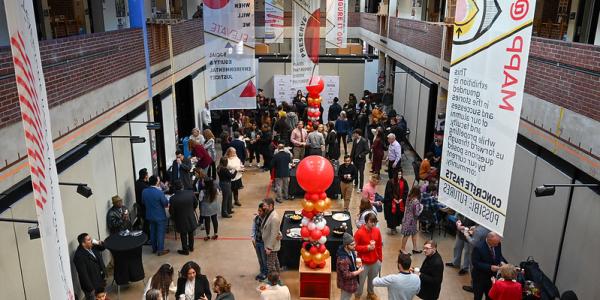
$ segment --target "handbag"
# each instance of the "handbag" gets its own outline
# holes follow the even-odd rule
[[[529,280],[534,282],[540,288],[541,292],[541,300],[547,300],[559,298],[560,296],[559,292],[557,288],[553,283],[550,278],[547,277],[540,268],[538,263],[531,256],[525,261],[520,263],[520,267],[524,270],[525,276],[524,274],[525,280]]]

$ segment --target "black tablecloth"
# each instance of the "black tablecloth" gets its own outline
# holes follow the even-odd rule
[[[147,240],[147,234],[142,234],[139,236],[122,236],[118,234],[113,234],[104,241],[104,246],[113,254],[114,268],[114,280],[119,285],[123,285],[128,283],[143,280],[145,276],[142,259],[142,247]]]
[[[332,183],[326,191],[328,197],[333,199],[337,199],[337,198],[341,193],[340,181],[338,175],[337,177],[338,163],[336,162],[333,163],[334,169],[334,178]],[[305,192],[299,185],[297,181],[296,174],[296,168],[292,168],[290,174],[290,180],[288,192],[290,195],[297,196],[304,196]]]
[[[303,241],[301,238],[297,239],[291,238],[286,235],[288,229],[300,227],[300,222],[292,222],[287,216],[295,213],[292,211],[286,211],[284,214],[281,227],[281,230],[283,237],[281,241],[281,248],[278,255],[281,266],[293,269],[299,268],[300,251]],[[335,264],[337,255],[337,251],[340,245],[342,245],[342,237],[334,236],[332,231],[343,223],[346,223],[348,233],[352,234],[352,219],[342,222],[336,221],[332,219],[332,216],[325,216],[326,222],[330,229],[330,233],[327,238],[326,247],[330,252],[332,265],[332,270],[335,270]],[[334,214],[338,212],[331,212]]]

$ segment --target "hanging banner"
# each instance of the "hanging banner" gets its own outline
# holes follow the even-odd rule
[[[535,0],[488,1],[478,0],[473,2],[459,1],[456,9],[446,122],[440,183],[439,200],[458,212],[489,229],[502,235],[505,222],[521,108],[535,6]]]
[[[279,105],[285,101],[289,104],[291,104],[297,90],[292,86],[292,79],[291,75],[274,75],[273,79],[273,83],[274,97],[276,100],[277,105]],[[301,89],[304,91],[306,89]]]
[[[235,109],[256,109],[255,60],[255,49],[254,1],[248,0],[220,0],[218,1],[205,1],[203,6],[205,42],[204,46],[207,63],[205,79],[205,94],[211,110]]]
[[[293,0],[293,24],[292,55],[292,86],[297,89],[304,89],[308,84],[311,77],[318,75],[318,66],[320,39],[320,0]]]
[[[284,39],[284,7],[283,0],[265,0],[265,24],[264,28],[265,32],[265,43],[269,44],[276,43],[283,43]]]
[[[4,1],[12,55],[20,105],[23,128],[24,129],[33,194],[39,226],[45,268],[49,291],[49,299],[74,299],[70,257],[66,234],[54,152],[49,110],[45,82],[39,49],[32,1]]]
[[[321,104],[324,110],[323,113],[323,119],[324,121],[328,120],[328,113],[329,107],[333,104],[333,100],[335,97],[339,97],[339,76],[321,76],[324,82],[324,89],[321,95],[322,100]]]
[[[347,48],[347,28],[348,6],[348,2],[345,0],[327,0],[326,24],[326,48]]]

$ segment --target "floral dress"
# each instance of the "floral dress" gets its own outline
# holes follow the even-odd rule
[[[417,234],[417,218],[419,214],[420,203],[418,199],[414,198],[413,197],[406,207],[404,215],[402,222],[401,234],[407,236],[411,236]]]

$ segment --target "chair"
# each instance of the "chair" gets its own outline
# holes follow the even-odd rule
[[[419,174],[421,162],[421,160],[414,160],[412,163],[414,174],[414,178],[413,185],[411,186],[415,186],[415,183],[420,183],[421,179],[420,180]]]

